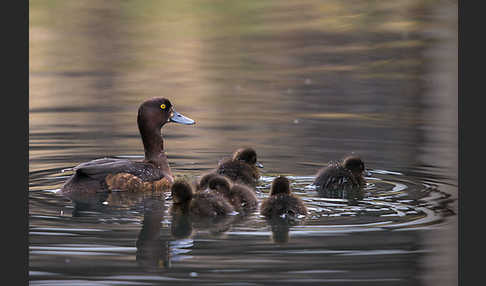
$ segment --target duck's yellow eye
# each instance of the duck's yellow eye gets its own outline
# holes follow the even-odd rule
[[[166,107],[166,105],[164,104],[162,104],[160,105],[161,109],[165,109]]]

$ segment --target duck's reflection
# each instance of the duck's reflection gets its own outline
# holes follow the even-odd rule
[[[98,193],[96,194],[85,195],[81,194],[74,194],[68,197],[71,201],[73,206],[72,217],[82,217],[87,215],[91,212],[102,212],[107,207],[104,203],[108,198],[110,194],[106,193]]]
[[[145,195],[121,192],[113,192],[109,193],[103,192],[93,194],[71,194],[67,196],[71,201],[73,206],[72,217],[88,217],[95,214],[92,213],[114,214],[131,207],[135,207],[143,202]]]
[[[144,206],[144,215],[143,224],[136,242],[136,260],[139,265],[140,266],[148,270],[152,270],[160,268],[171,268],[171,257],[170,253],[169,240],[168,236],[161,235],[162,225],[162,220],[164,216],[164,211],[165,207],[163,198],[157,197],[145,197],[143,202]]]

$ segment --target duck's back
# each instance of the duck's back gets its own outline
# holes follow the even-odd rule
[[[150,163],[144,162],[133,161],[125,159],[102,158],[80,164],[73,169],[77,172],[90,177],[90,178],[103,180],[108,174],[129,173],[139,178],[143,181],[153,181],[162,178],[164,175],[163,171]]]
[[[166,175],[162,170],[147,162],[138,162],[125,159],[106,158],[102,158],[80,164],[73,169],[75,172],[73,176],[66,182],[62,189],[62,193],[83,192],[97,192],[105,190],[109,187],[105,181],[108,175],[126,174],[128,177],[132,176],[132,178],[127,178],[127,182],[134,183],[135,181],[139,183],[156,181],[161,179]]]

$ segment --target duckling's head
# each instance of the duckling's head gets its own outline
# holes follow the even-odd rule
[[[190,184],[183,180],[176,180],[173,184],[171,188],[171,192],[173,200],[173,203],[177,204],[189,202],[192,198],[193,194],[192,188],[191,188]]]
[[[216,175],[211,178],[208,182],[208,187],[212,190],[214,190],[222,195],[226,196],[230,196],[231,183],[230,182],[227,178],[221,175]]]
[[[255,166],[262,168],[263,166],[262,164],[257,161],[257,156],[256,151],[252,148],[249,147],[245,148],[241,148],[235,151],[233,155],[233,160],[237,160],[242,161],[250,165]]]
[[[157,128],[160,129],[165,124],[169,122],[174,122],[176,123],[190,125],[195,124],[195,121],[175,111],[175,109],[171,102],[168,99],[161,97],[145,100],[139,107],[137,120],[139,127],[141,131],[145,128],[153,129]]]
[[[281,194],[289,194],[291,193],[290,186],[290,181],[284,176],[279,176],[273,180],[271,188],[270,193],[271,196]]]
[[[365,166],[363,161],[362,161],[360,157],[353,155],[352,155],[345,158],[342,165],[347,169],[351,171],[354,176],[361,176],[365,170]]]
[[[208,184],[211,179],[218,176],[221,176],[216,173],[211,172],[211,173],[206,174],[202,176],[199,180],[198,187],[198,189],[203,190],[207,188],[208,188]]]

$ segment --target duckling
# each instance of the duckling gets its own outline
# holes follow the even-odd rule
[[[196,191],[204,190],[208,188],[209,182],[212,178],[220,176],[220,175],[214,172],[210,172],[201,176],[197,182],[196,183]]]
[[[194,193],[191,186],[186,181],[180,180],[176,180],[172,186],[171,189],[173,200],[172,212],[178,211],[181,212],[189,212],[192,216],[199,217],[213,217],[227,215],[235,211],[230,203],[223,197],[219,194],[208,189]]]
[[[138,111],[137,122],[145,153],[145,157],[143,161],[133,161],[125,159],[107,158],[98,159],[80,164],[74,168],[74,173],[66,182],[61,189],[62,194],[69,196],[80,193],[89,194],[93,194],[99,192],[109,192],[115,189],[126,191],[148,191],[168,189],[172,183],[174,179],[169,166],[166,154],[164,150],[161,129],[166,123],[171,122],[188,125],[195,124],[195,121],[176,112],[174,107],[168,99],[160,97],[147,100],[140,105]]]
[[[362,189],[366,184],[363,174],[365,169],[364,163],[359,156],[352,155],[347,157],[341,162],[330,162],[328,166],[319,170],[313,183],[317,188],[318,192],[325,197],[336,198],[345,198],[353,200],[359,200],[363,198],[363,193]]]
[[[263,165],[257,161],[257,156],[256,151],[252,148],[241,148],[236,150],[233,154],[232,158],[220,161],[216,170],[217,174],[223,175],[235,182],[255,187],[260,177],[259,173],[258,168],[263,168]]]
[[[214,190],[222,195],[226,199],[231,203],[235,210],[241,213],[247,213],[257,208],[258,204],[258,200],[253,190],[247,186],[239,184],[233,184],[225,177],[221,175],[214,175],[208,182],[208,189]]]
[[[271,218],[280,217],[283,215],[289,215],[290,217],[294,217],[298,215],[307,215],[307,209],[304,204],[302,200],[296,195],[292,194],[290,186],[290,181],[284,176],[279,176],[273,180],[270,192],[270,196],[263,201],[261,205],[260,213],[267,218]]]

